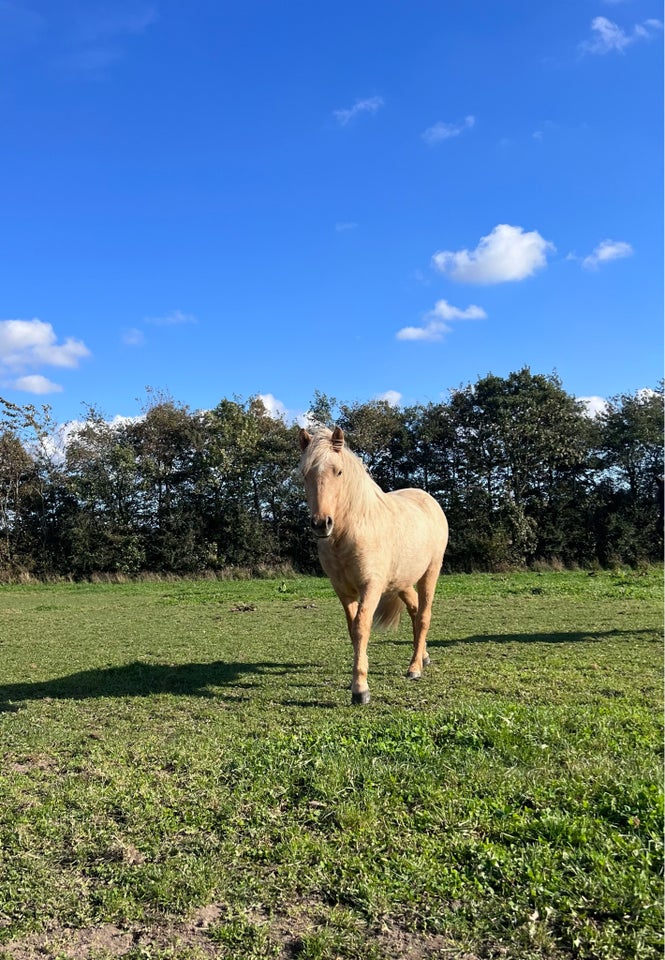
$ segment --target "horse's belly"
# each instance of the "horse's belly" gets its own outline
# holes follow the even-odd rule
[[[403,554],[396,558],[385,578],[385,590],[401,590],[417,583],[431,566],[433,561],[432,553],[425,554],[421,553],[412,556]],[[441,553],[441,561],[443,558],[443,553]]]

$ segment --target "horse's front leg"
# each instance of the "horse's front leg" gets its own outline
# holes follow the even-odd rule
[[[352,688],[352,704],[367,704],[371,700],[367,681],[368,667],[367,649],[373,618],[381,595],[379,589],[368,588],[362,594],[355,610],[355,615],[350,616],[351,611],[347,611],[347,620],[349,624],[349,632],[353,643],[354,653]]]
[[[358,607],[358,603],[357,599],[351,599],[340,595],[340,602],[342,603],[346,618],[349,635],[353,641],[353,626],[357,613]]]

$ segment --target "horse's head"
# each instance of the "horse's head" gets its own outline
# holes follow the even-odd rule
[[[306,498],[311,515],[311,527],[315,536],[320,539],[328,538],[333,532],[342,480],[344,432],[337,426],[333,431],[320,431],[313,436],[305,429],[300,430],[301,469],[305,485]]]

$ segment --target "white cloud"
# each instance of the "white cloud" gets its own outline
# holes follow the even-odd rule
[[[586,397],[578,397],[578,401],[584,405],[584,413],[589,417],[593,419],[605,413],[610,410],[610,404],[607,399],[597,396],[590,396]],[[659,396],[658,392],[650,388],[640,388],[635,392],[635,396],[638,401],[642,403],[646,403],[653,397]]]
[[[385,104],[383,98],[379,96],[372,97],[357,101],[351,108],[343,108],[334,110],[333,114],[340,125],[345,126],[352,120],[361,114],[366,113],[374,114]]]
[[[628,257],[633,255],[633,248],[629,243],[621,241],[614,241],[610,239],[606,239],[599,244],[592,253],[582,260],[582,266],[587,269],[595,269],[601,264],[609,261]]]
[[[37,395],[43,395],[51,393],[62,392],[63,388],[58,384],[39,374],[33,374],[21,377],[14,381],[12,385],[15,389]]]
[[[419,327],[411,326],[405,327],[399,330],[396,335],[397,339],[402,340],[436,342],[442,340],[444,335],[451,331],[450,321],[463,320],[485,319],[487,315],[483,308],[473,305],[463,309],[453,306],[443,299],[437,302],[432,310],[424,315],[425,324]]]
[[[402,399],[402,395],[400,392],[393,390],[388,390],[376,396],[375,400],[384,401],[391,406],[398,406]]]
[[[67,368],[76,368],[82,359],[90,356],[90,352],[83,342],[70,337],[62,343],[58,343],[56,334],[51,325],[36,318],[31,320],[12,319],[0,321],[0,370],[19,372],[30,368],[35,369],[44,366],[51,366]]]
[[[584,51],[592,53],[603,54],[615,50],[621,51],[632,42],[631,38],[615,23],[604,17],[598,16],[591,22],[591,28],[594,33],[592,40],[586,41],[582,44]]]
[[[290,409],[280,400],[270,393],[257,395],[262,402],[267,414],[274,419],[280,419],[287,424],[297,424],[303,427],[311,427],[316,423],[310,416],[308,411],[303,411]]]
[[[400,329],[396,335],[397,339],[402,340],[435,342],[443,339],[443,335],[451,329],[444,324],[431,322],[422,327],[408,326]]]
[[[175,310],[170,313],[160,317],[151,317],[145,319],[145,323],[157,326],[171,326],[187,324],[195,324],[198,322],[196,317],[191,314],[187,314],[179,310]]]
[[[106,418],[102,421],[108,429],[112,429],[142,422],[146,419],[145,414],[131,415],[114,414],[110,419]],[[61,426],[60,433],[68,442],[70,437],[77,432],[85,428],[87,420],[72,420]]]
[[[464,249],[456,252],[439,250],[432,258],[435,267],[455,280],[468,283],[491,284],[525,279],[546,265],[547,254],[556,248],[536,231],[525,232],[521,227],[499,223],[488,236],[482,237],[477,247],[471,251]]]
[[[625,30],[614,22],[603,16],[597,16],[591,21],[592,38],[580,43],[580,52],[585,53],[603,55],[614,51],[623,53],[626,48],[641,39],[648,39],[654,31],[662,30],[663,23],[656,19],[649,19],[640,24],[635,24],[629,32]]]
[[[71,434],[80,424],[76,421],[64,424],[60,424],[51,435],[47,436],[42,439],[42,448],[49,459],[56,464],[63,464],[65,460],[67,444]]]
[[[606,411],[608,407],[608,403],[606,399],[598,396],[591,396],[587,397],[581,397],[577,399],[583,404],[585,408],[583,412],[589,417],[593,419]]]
[[[636,391],[637,399],[641,402],[646,402],[652,398],[660,395],[659,393],[651,388],[641,388]]]
[[[542,121],[532,134],[532,139],[541,142],[552,134],[555,134],[559,129],[559,124],[547,119]]]
[[[453,306],[443,299],[436,302],[434,309],[427,316],[433,318],[437,318],[444,321],[456,320],[460,319],[464,320],[471,319],[485,319],[487,316],[486,312],[480,307],[473,305],[463,309]]]
[[[141,346],[145,341],[145,334],[139,329],[135,328],[131,328],[123,332],[122,341],[125,345],[132,346]]]
[[[423,140],[430,146],[448,139],[455,138],[465,131],[471,129],[475,124],[475,116],[469,115],[461,123],[448,123],[440,121],[427,129],[421,135]]]
[[[259,394],[259,398],[263,404],[266,411],[272,418],[286,420],[288,413],[287,409],[284,404],[270,393],[265,394]]]
[[[68,445],[77,439],[77,435],[86,425],[86,421],[78,420],[72,420],[59,425],[54,432],[43,440],[43,450],[54,463],[63,463],[65,459]],[[116,414],[111,420],[104,420],[107,427],[112,430],[122,425],[136,423],[145,419],[145,415],[131,416],[125,416]]]
[[[343,222],[337,222],[335,225],[335,232],[344,232],[351,231],[357,229],[358,225],[356,222],[345,221]]]

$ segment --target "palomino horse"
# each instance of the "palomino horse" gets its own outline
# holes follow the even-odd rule
[[[305,430],[300,431],[301,467],[310,512],[312,530],[317,538],[320,561],[344,609],[354,650],[352,704],[369,703],[367,647],[372,623],[385,627],[397,626],[405,604],[413,624],[413,654],[406,676],[417,680],[429,661],[426,644],[435,589],[448,539],[448,524],[442,509],[430,495],[419,489],[401,489],[387,494],[372,480],[361,461],[345,445],[343,431],[337,426],[333,431],[322,429],[311,434]]]

